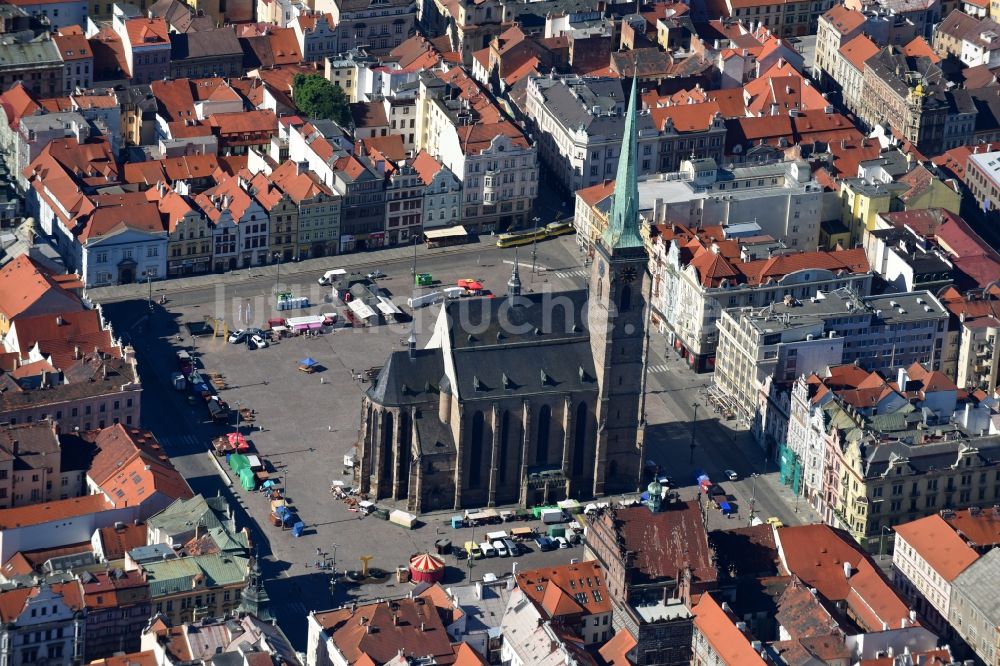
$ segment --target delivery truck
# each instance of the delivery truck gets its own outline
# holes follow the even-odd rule
[[[412,309],[423,307],[429,305],[438,303],[444,300],[445,294],[439,291],[413,297],[407,299],[407,305]]]

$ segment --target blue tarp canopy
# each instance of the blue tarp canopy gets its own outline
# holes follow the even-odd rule
[[[721,502],[720,504],[720,508],[723,513],[731,513],[732,509],[731,505],[727,502]]]
[[[277,506],[274,512],[277,517],[284,523],[289,522],[293,516],[291,511],[287,507],[283,506]]]
[[[299,366],[311,367],[316,365],[319,363],[311,357],[307,357],[299,361]]]
[[[292,537],[300,537],[304,530],[304,523],[300,521],[294,524],[292,528]]]

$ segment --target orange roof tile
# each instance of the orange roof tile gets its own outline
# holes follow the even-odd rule
[[[169,46],[170,42],[168,34],[168,28],[163,18],[134,18],[125,21],[126,32],[132,47],[142,46],[161,45]]]
[[[598,561],[583,561],[585,562],[518,572],[515,577],[516,583],[535,604],[545,611],[550,619],[568,615],[597,614],[611,612],[612,608],[603,569]]]
[[[704,593],[698,603],[692,610],[695,628],[709,643],[721,659],[721,663],[744,666],[762,665],[766,663],[752,646],[746,635],[737,628],[735,621],[715,600],[711,593]]]
[[[948,583],[953,580],[979,557],[978,553],[966,543],[940,515],[936,514],[907,523],[894,526],[895,532],[939,575]]]
[[[140,652],[116,655],[97,660],[90,662],[90,666],[159,666],[159,661],[154,650]]]
[[[865,68],[865,62],[879,52],[880,48],[869,38],[865,34],[860,34],[855,37],[841,46],[839,50],[840,54],[859,71],[863,72]]]
[[[430,185],[436,175],[442,168],[442,164],[439,162],[425,150],[421,150],[413,160],[411,164],[421,178],[425,185]]]
[[[190,498],[193,494],[183,477],[173,466],[150,432],[133,428],[128,429],[122,424],[115,425],[84,436],[95,443],[97,451],[87,475],[115,505],[133,506],[141,503],[156,493],[161,493],[173,499]]]
[[[0,94],[0,106],[2,106],[7,118],[10,128],[16,128],[21,117],[33,115],[42,108],[35,100],[31,94],[24,86],[22,82],[18,81],[12,87]]]
[[[631,666],[632,660],[628,658],[628,653],[636,647],[637,641],[628,630],[623,628],[618,631],[612,638],[599,649],[600,656],[611,666]]]
[[[84,306],[76,295],[61,288],[49,272],[34,262],[26,255],[20,255],[0,269],[0,311],[9,323],[22,316],[29,316],[37,314],[49,314],[54,315],[83,310]]]
[[[858,29],[862,27],[866,21],[866,17],[861,12],[849,8],[844,5],[836,5],[829,10],[824,14],[824,18],[838,31],[843,35]]]
[[[902,48],[903,53],[907,56],[914,57],[926,57],[935,63],[939,63],[941,60],[940,56],[936,53],[928,42],[921,36],[917,36]]]
[[[688,104],[679,104],[662,107],[655,107],[650,109],[650,113],[654,126],[662,131],[669,118],[677,132],[704,131],[711,127],[712,121],[716,114],[720,114],[721,110],[718,103],[714,101],[700,103]]]
[[[777,532],[783,562],[789,573],[797,576],[807,585],[814,588],[827,600],[832,603],[843,601],[850,607],[862,628],[868,631],[881,631],[883,622],[892,627],[900,627],[905,622],[909,622],[909,607],[888,582],[871,558],[859,548],[852,538],[844,532],[825,525],[816,524],[787,527]],[[845,576],[845,562],[852,566],[850,577]]]
[[[10,529],[35,525],[105,511],[114,508],[103,495],[95,494],[77,498],[73,498],[14,508],[0,509],[0,529]]]

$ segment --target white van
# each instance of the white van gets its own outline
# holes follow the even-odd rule
[[[319,284],[324,286],[329,285],[338,277],[346,274],[346,269],[332,269],[327,271],[317,280]]]
[[[502,540],[496,540],[492,542],[492,545],[495,549],[498,556],[502,558],[505,557],[509,557],[511,554]]]
[[[484,557],[488,558],[497,557],[497,551],[492,544],[485,542],[478,544]]]

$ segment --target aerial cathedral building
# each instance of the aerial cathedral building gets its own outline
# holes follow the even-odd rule
[[[650,279],[647,255],[639,232],[636,130],[637,85],[633,79],[609,226],[597,243],[588,290],[522,294],[516,258],[506,298],[473,298],[450,301],[443,306],[427,348],[417,349],[413,335],[408,350],[392,353],[363,399],[358,445],[361,491],[382,499],[406,500],[408,510],[416,512],[517,503],[526,507],[567,498],[583,499],[640,489],[644,455],[644,397]]]

